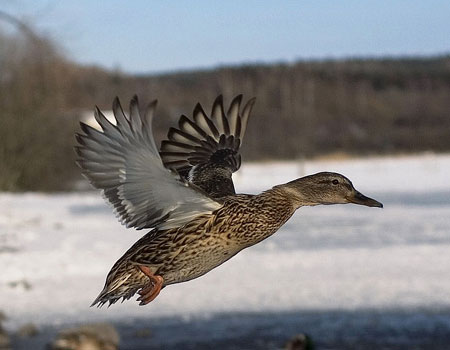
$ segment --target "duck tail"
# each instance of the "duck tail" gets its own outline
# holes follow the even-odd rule
[[[129,299],[140,289],[145,286],[147,277],[143,274],[137,266],[129,262],[130,261],[120,259],[112,268],[107,277],[104,288],[91,305],[91,307],[97,305],[98,308],[109,302],[108,307],[115,303],[122,298],[122,302]]]

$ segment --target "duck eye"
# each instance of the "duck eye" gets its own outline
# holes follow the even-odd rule
[[[332,180],[332,182],[333,185],[338,185],[339,183],[340,182],[336,179]]]

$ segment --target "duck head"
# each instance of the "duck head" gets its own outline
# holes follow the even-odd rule
[[[343,204],[350,203],[372,207],[382,208],[383,204],[375,200],[364,195],[355,189],[351,181],[341,174],[330,172],[321,172],[316,174],[303,177],[283,185],[284,189],[288,191],[296,206],[314,205],[325,204],[323,205],[338,204]]]

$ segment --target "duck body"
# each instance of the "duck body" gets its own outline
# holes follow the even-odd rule
[[[121,297],[127,299],[151,282],[148,277],[138,266],[145,265],[155,274],[161,276],[164,281],[162,287],[172,284],[188,281],[200,277],[228,260],[242,250],[258,243],[274,234],[293,214],[296,209],[287,194],[278,188],[274,188],[257,195],[240,194],[223,198],[223,206],[211,214],[200,217],[178,228],[163,231],[153,230],[146,234],[127,251],[111,270],[104,289],[94,303],[114,302]]]
[[[323,172],[303,177],[274,187],[257,195],[236,194],[231,174],[239,169],[241,162],[240,147],[254,100],[249,100],[240,113],[241,96],[234,97],[226,114],[221,95],[212,105],[211,117],[207,116],[198,103],[194,109],[192,120],[182,115],[179,120],[178,128],[170,128],[167,137],[158,150],[153,138],[151,124],[156,101],[150,104],[145,114],[140,113],[137,96],[131,101],[129,116],[124,113],[117,98],[112,107],[117,124],[110,123],[97,107],[95,117],[102,130],[98,131],[82,123],[83,134],[76,134],[79,145],[76,149],[79,158],[77,162],[86,177],[94,187],[101,189],[120,221],[128,227],[151,230],[140,239],[116,262],[107,276],[105,286],[92,305],[114,304],[119,299],[127,300],[138,292],[140,304],[145,305],[157,297],[161,289],[168,285],[187,281],[201,276],[225,262],[242,250],[260,242],[275,233],[294,213],[301,206],[353,203],[373,207],[382,207],[381,203],[363,195],[355,189],[349,179],[337,173]]]

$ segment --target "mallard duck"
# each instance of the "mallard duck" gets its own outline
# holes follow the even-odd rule
[[[95,111],[95,118],[101,128],[101,132],[81,122],[82,134],[76,135],[79,145],[75,148],[79,157],[77,161],[84,175],[95,188],[101,189],[106,200],[111,204],[118,219],[128,227],[151,230],[135,243],[114,265],[108,275],[103,289],[92,305],[114,304],[118,299],[127,300],[138,292],[140,305],[147,304],[156,298],[162,288],[168,285],[192,280],[205,274],[228,260],[242,250],[258,243],[272,235],[302,206],[352,203],[373,207],[382,207],[381,203],[365,196],[356,190],[349,179],[338,173],[322,172],[297,179],[274,187],[256,195],[236,194],[231,175],[239,169],[241,163],[240,148],[255,99],[248,100],[241,112],[242,94],[233,99],[226,113],[224,109],[222,96],[216,97],[209,117],[199,103],[195,106],[192,120],[183,115],[179,120],[178,128],[170,128],[166,140],[162,141],[160,151],[156,146],[152,132],[152,123],[156,102],[150,103],[145,113],[141,114],[136,96],[131,100],[129,114],[125,114],[117,98],[112,102],[116,124],[109,122],[97,107]]]

